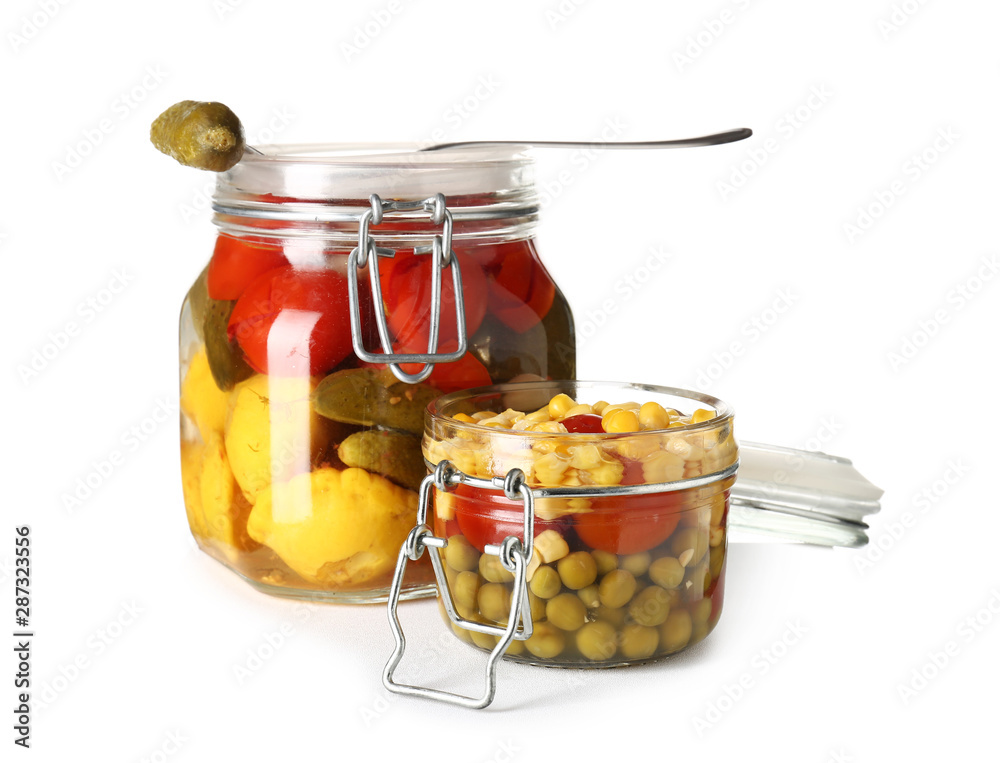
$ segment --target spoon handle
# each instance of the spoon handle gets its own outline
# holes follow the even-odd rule
[[[717,145],[743,140],[752,135],[752,130],[748,128],[735,129],[703,136],[682,139],[647,141],[610,142],[604,141],[527,141],[505,140],[470,140],[436,144],[422,148],[421,151],[432,151],[460,147],[486,145],[522,145],[545,148],[596,148],[619,149],[668,148],[681,148]]]

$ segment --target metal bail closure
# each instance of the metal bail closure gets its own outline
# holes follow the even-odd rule
[[[349,305],[353,347],[358,358],[369,363],[386,363],[398,379],[407,383],[417,383],[427,378],[437,363],[457,361],[466,353],[467,343],[461,273],[457,258],[452,250],[453,220],[442,193],[417,202],[382,200],[376,193],[370,196],[371,209],[363,213],[360,220],[358,246],[351,251],[348,262]],[[385,215],[400,212],[411,212],[417,210],[427,211],[434,225],[442,225],[442,232],[433,237],[431,246],[414,248],[415,254],[428,254],[432,257],[430,323],[427,353],[394,353],[382,299],[378,262],[381,257],[393,258],[396,252],[392,249],[377,247],[370,235],[370,226],[379,226]],[[442,271],[450,267],[454,289],[458,346],[454,352],[440,354],[437,350],[440,327]],[[363,345],[358,280],[358,271],[370,265],[369,274],[375,316],[382,352],[371,352]],[[423,363],[424,367],[416,373],[407,373],[399,365],[403,363]]]
[[[430,698],[473,709],[483,709],[493,701],[496,689],[496,665],[513,640],[526,640],[531,637],[533,628],[527,594],[527,564],[532,552],[534,516],[534,496],[520,469],[513,469],[502,479],[486,480],[472,477],[458,470],[447,461],[443,461],[421,482],[417,521],[401,548],[389,594],[388,605],[389,622],[395,639],[395,648],[383,672],[383,684],[387,689],[396,693]],[[506,626],[490,625],[465,619],[459,615],[454,604],[440,556],[440,549],[447,547],[447,539],[433,536],[426,522],[432,488],[445,492],[462,483],[475,487],[504,493],[509,500],[523,500],[525,543],[515,536],[508,536],[498,545],[486,545],[484,552],[499,557],[503,567],[514,574],[510,613]],[[498,636],[499,640],[487,659],[485,691],[480,697],[472,697],[427,687],[398,683],[392,677],[403,656],[406,641],[397,614],[398,603],[407,560],[418,560],[425,549],[429,552],[442,601],[450,619],[459,626],[474,631]]]

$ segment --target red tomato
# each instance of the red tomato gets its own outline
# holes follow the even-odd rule
[[[328,270],[298,270],[289,265],[263,274],[247,287],[234,307],[229,324],[229,335],[238,341],[250,364],[259,372],[290,375],[323,374],[339,364],[353,349],[348,309],[348,289],[346,279],[338,273]]]
[[[552,305],[555,294],[555,283],[538,260],[532,242],[513,242],[486,249],[477,256],[489,276],[489,293],[488,302],[489,312],[517,333],[522,333],[535,326],[548,312]]]
[[[274,269],[289,264],[280,246],[241,239],[225,235],[218,235],[213,256],[209,264],[207,278],[208,297],[218,300],[237,300],[249,284],[262,274]]]
[[[594,414],[580,414],[564,419],[562,422],[568,432],[575,433],[592,433],[590,434],[604,433],[601,416]]]
[[[437,363],[430,375],[424,382],[436,387],[445,393],[474,387],[491,385],[492,381],[486,368],[475,356],[468,352],[457,361],[450,363]],[[408,373],[416,373],[422,368],[422,364],[401,364],[401,368]],[[406,352],[415,352],[414,349]]]
[[[521,538],[523,534],[523,508],[520,502],[515,503],[507,499],[502,493],[482,490],[459,484],[452,493],[456,521],[461,532],[471,544],[481,552],[487,544],[498,544],[511,535]],[[567,520],[546,520],[536,517],[534,523],[534,537],[548,529],[554,529],[562,533],[568,528]]]
[[[618,554],[632,554],[652,549],[667,540],[677,526],[684,503],[683,495],[678,492],[653,495],[641,495],[613,498],[600,498],[593,501],[592,511],[573,515],[575,529],[582,542],[592,548]]]
[[[431,317],[430,311],[432,263],[430,255],[397,253],[391,266],[386,267],[380,278],[389,325],[401,346],[427,351]],[[463,286],[464,310],[467,336],[471,337],[482,323],[487,307],[487,288],[486,277],[477,262],[469,257],[459,256]],[[437,348],[443,352],[456,348],[457,332],[455,299],[451,268],[442,271],[439,340]],[[385,265],[380,261],[380,271]]]

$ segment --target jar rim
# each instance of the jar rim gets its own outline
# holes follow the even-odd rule
[[[680,388],[632,382],[564,380],[511,382],[462,390],[444,395],[432,401],[427,408],[429,426],[438,421],[459,429],[467,428],[471,431],[536,438],[566,437],[576,439],[597,441],[640,436],[661,436],[666,433],[673,434],[684,434],[716,428],[734,417],[734,410],[728,403],[708,394]],[[448,408],[478,397],[498,396],[510,393],[547,393],[550,397],[563,392],[578,401],[578,390],[594,390],[598,389],[643,392],[689,400],[711,406],[716,415],[706,421],[664,429],[617,433],[600,432],[562,433],[557,434],[518,430],[500,429],[454,419],[445,412]]]

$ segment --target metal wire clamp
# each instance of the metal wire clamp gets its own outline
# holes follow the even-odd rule
[[[399,380],[408,383],[417,383],[427,378],[433,370],[435,363],[458,361],[467,351],[467,343],[461,273],[457,258],[452,250],[453,219],[442,193],[419,201],[382,200],[376,193],[370,196],[371,209],[365,211],[360,218],[358,244],[349,255],[348,264],[349,307],[353,347],[358,358],[369,363],[386,363]],[[427,353],[394,353],[383,304],[379,272],[379,257],[394,258],[395,250],[376,246],[370,232],[370,226],[378,226],[387,214],[418,211],[427,211],[434,225],[442,225],[442,232],[433,236],[431,246],[414,248],[416,254],[430,254],[432,258],[431,307]],[[437,352],[440,323],[442,270],[450,268],[454,288],[458,347],[454,352],[442,353]],[[370,265],[369,275],[375,316],[382,352],[372,352],[364,347],[357,272]],[[403,363],[424,363],[424,368],[410,375],[399,366]]]
[[[534,517],[534,495],[520,469],[513,469],[503,478],[488,480],[472,477],[457,469],[449,461],[443,461],[421,482],[417,522],[401,548],[388,598],[388,615],[395,642],[395,648],[383,672],[383,684],[387,689],[396,693],[430,698],[473,709],[484,708],[493,701],[496,689],[496,665],[513,640],[528,640],[533,630],[527,593],[526,576],[527,564],[532,552]],[[502,566],[514,575],[510,614],[506,626],[484,624],[461,617],[455,606],[438,550],[447,547],[447,539],[434,536],[426,523],[432,488],[446,492],[460,484],[503,493],[511,501],[522,500],[524,508],[524,541],[514,536],[508,536],[498,545],[485,545],[484,552],[499,557]],[[425,549],[429,552],[442,601],[450,619],[459,626],[472,631],[498,636],[499,640],[487,659],[485,691],[480,697],[466,696],[442,690],[396,682],[392,676],[403,656],[406,641],[396,612],[407,561],[419,559]]]

